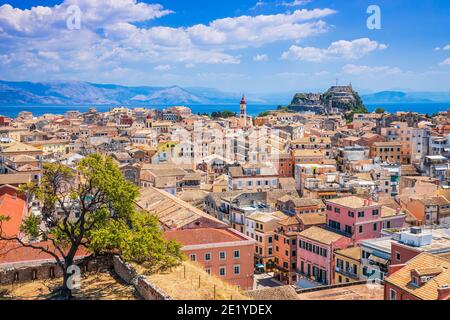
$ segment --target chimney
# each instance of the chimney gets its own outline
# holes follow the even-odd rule
[[[437,300],[446,300],[450,299],[450,286],[447,284],[445,284],[438,288],[438,296]]]

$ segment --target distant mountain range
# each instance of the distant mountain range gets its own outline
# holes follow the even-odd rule
[[[450,102],[450,92],[413,92],[391,91],[384,91],[371,94],[362,95],[361,97],[365,104],[372,104],[403,103],[422,103],[445,102]]]
[[[239,103],[242,93],[231,93],[209,88],[195,87],[182,88],[178,86],[164,87],[152,87],[148,86],[134,87],[109,84],[99,84],[86,82],[68,81],[60,81],[36,83],[30,82],[13,82],[0,80],[0,105],[119,105],[199,105],[230,104]],[[284,95],[263,95],[247,94],[246,98],[249,104],[280,104],[288,101],[288,94],[283,100]]]
[[[225,92],[216,89],[199,87],[189,87],[183,88],[178,86],[164,87],[141,86],[135,87],[110,84],[101,84],[73,81],[31,82],[0,81],[0,105],[72,105],[137,105],[148,106],[185,105],[214,105],[239,103],[242,93]],[[450,102],[450,92],[418,92],[385,91],[363,95],[361,97],[365,104],[437,102]],[[288,105],[296,91],[292,92],[260,94],[245,93],[248,104],[263,105]]]

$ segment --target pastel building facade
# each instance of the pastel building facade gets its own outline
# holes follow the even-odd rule
[[[334,251],[347,248],[351,245],[352,240],[349,238],[327,230],[317,227],[312,227],[298,234],[297,269],[300,277],[304,276],[316,282],[324,285],[328,285],[333,283],[335,264],[333,255]]]
[[[368,199],[365,199],[353,196],[343,198],[328,200],[326,204],[327,225],[330,230],[340,233],[349,237],[355,242],[357,242],[366,239],[380,238],[382,226],[381,209],[381,205]]]
[[[205,271],[212,275],[216,276],[233,285],[239,286],[242,290],[251,290],[253,287],[254,261],[255,241],[232,229],[214,228],[198,228],[200,229],[177,230],[166,231],[164,235],[166,239],[178,241],[183,245],[182,250],[186,255],[190,261],[198,263],[204,267]]]

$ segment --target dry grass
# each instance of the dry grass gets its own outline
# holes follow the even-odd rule
[[[148,274],[148,270],[138,265],[134,265],[138,272],[145,275],[153,283],[162,289],[167,294],[176,300],[249,300],[250,298],[242,293],[236,286],[229,285],[220,279],[205,272],[202,267],[191,262],[185,262],[180,266],[172,269],[171,271]]]
[[[134,287],[125,284],[108,273],[97,273],[95,274],[87,274],[82,276],[80,290],[74,291],[73,294],[75,300],[134,300],[139,299],[135,292]],[[61,285],[63,279],[53,279],[49,280],[35,281],[21,284],[0,286],[0,299],[27,300],[44,300],[52,298],[52,292]]]

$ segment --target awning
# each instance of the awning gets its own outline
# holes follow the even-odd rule
[[[258,264],[257,263],[256,268],[264,268],[266,267],[262,264]]]
[[[369,261],[383,265],[388,265],[389,263],[389,259],[386,259],[378,257],[374,255],[370,255],[369,257]]]

